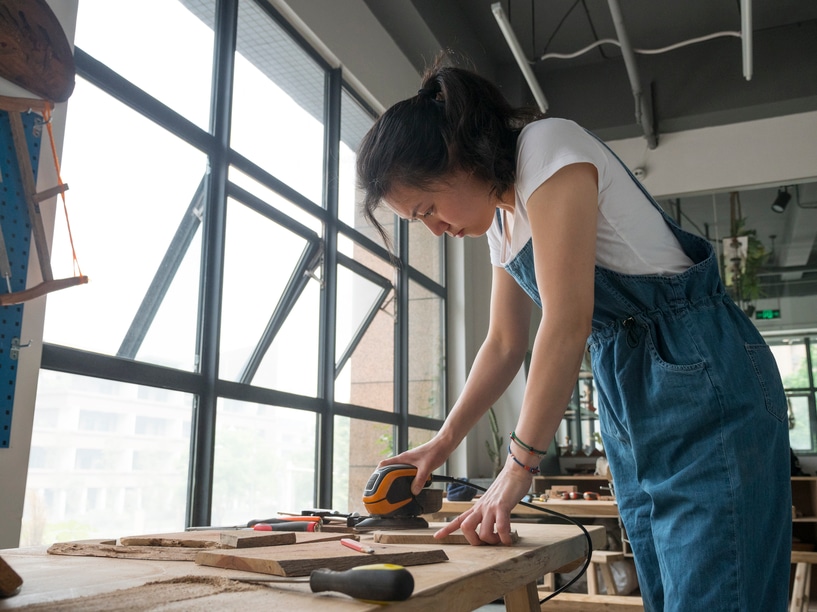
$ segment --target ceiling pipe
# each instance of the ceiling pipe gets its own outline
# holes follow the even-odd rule
[[[744,78],[748,81],[752,79],[753,67],[752,44],[752,7],[751,0],[741,0],[741,35],[742,49],[743,71]]]
[[[534,74],[529,61],[525,55],[517,38],[499,2],[495,2],[491,6],[492,11],[502,33],[524,76],[541,112],[545,114],[548,108],[548,104],[544,94]]]
[[[618,0],[607,0],[613,20],[625,65],[630,82],[635,104],[635,114],[637,122],[642,126],[642,130],[647,141],[649,149],[656,149],[658,142],[654,129],[649,105],[645,100],[641,87],[634,52],[625,29]]]

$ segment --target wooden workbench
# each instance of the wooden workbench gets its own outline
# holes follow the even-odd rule
[[[506,609],[515,612],[539,610],[536,581],[544,575],[568,563],[584,557],[587,542],[582,532],[573,525],[513,524],[521,539],[513,547],[495,546],[442,545],[450,561],[409,567],[415,581],[414,594],[408,601],[392,603],[389,609],[396,612],[436,610],[471,610],[505,597]],[[0,555],[24,580],[20,593],[0,602],[2,610],[34,606],[38,609],[56,611],[102,609],[149,609],[147,602],[125,593],[117,598],[122,607],[113,607],[109,598],[102,607],[92,608],[89,601],[79,602],[76,598],[108,594],[121,589],[156,588],[146,583],[184,577],[219,578],[260,576],[248,572],[203,566],[187,561],[162,561],[50,555],[39,548],[1,550]],[[358,601],[337,593],[311,593],[307,584],[277,584],[273,586],[242,585],[239,591],[223,591],[185,602],[179,609],[253,610],[264,609],[270,612],[319,609],[323,612],[343,611],[358,612],[383,610],[379,605]],[[595,548],[602,548],[606,542],[605,529],[592,525],[589,529]],[[363,535],[364,543],[372,535]]]

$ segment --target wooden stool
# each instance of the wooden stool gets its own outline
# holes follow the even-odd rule
[[[588,594],[593,595],[599,594],[599,587],[597,575],[597,569],[600,569],[606,590],[607,595],[618,595],[618,593],[610,566],[611,562],[623,560],[624,558],[623,552],[617,551],[593,550],[592,557],[587,572],[587,582]]]
[[[807,612],[809,605],[809,600],[811,577],[812,565],[817,563],[817,552],[796,551],[792,551],[791,562],[796,566],[789,612]]]

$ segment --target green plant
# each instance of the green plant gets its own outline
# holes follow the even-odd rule
[[[732,192],[730,196],[731,213],[730,232],[730,239],[735,240],[746,237],[746,247],[739,260],[729,261],[724,261],[725,268],[729,282],[727,285],[734,300],[745,310],[750,314],[754,309],[753,302],[764,296],[760,283],[759,276],[760,270],[769,257],[769,253],[757,235],[756,229],[747,229],[747,218],[741,216],[740,200],[738,192]]]
[[[493,478],[497,477],[502,468],[501,446],[504,438],[500,435],[495,412],[493,407],[489,407],[488,416],[492,434],[491,439],[485,441],[487,452],[492,464]]]

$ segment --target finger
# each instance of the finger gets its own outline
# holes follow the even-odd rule
[[[474,514],[472,514],[460,523],[460,528],[463,534],[468,541],[470,545],[477,546],[481,545],[484,543],[477,531],[480,527],[481,517]]]
[[[503,514],[504,515],[497,516],[495,526],[496,532],[503,545],[510,546],[514,544],[511,532],[511,526],[509,517]]]
[[[435,538],[441,538],[451,534],[459,529],[463,520],[472,512],[469,510],[458,516],[437,531],[434,535]]]
[[[419,495],[421,491],[425,488],[426,483],[430,476],[431,475],[429,471],[421,470],[419,467],[417,473],[412,483],[411,490],[413,495]]]

